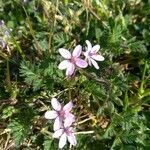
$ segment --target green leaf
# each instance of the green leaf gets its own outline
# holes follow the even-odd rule
[[[25,82],[28,83],[28,84],[33,86],[33,90],[35,91],[41,88],[43,84],[43,77],[41,75],[41,69],[40,71],[39,67],[29,63],[30,62],[23,62],[21,63],[20,72],[21,76],[25,77]]]
[[[5,119],[12,116],[12,115],[15,111],[14,107],[13,106],[9,106],[3,109],[3,111],[2,118]]]
[[[44,150],[50,150],[54,148],[52,142],[53,144],[53,140],[47,137],[45,137],[43,145],[44,146]]]

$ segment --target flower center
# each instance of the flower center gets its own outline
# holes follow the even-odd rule
[[[76,57],[71,57],[70,61],[71,63],[75,63],[76,61]]]
[[[65,133],[69,136],[72,132],[69,128],[70,127],[68,127],[64,129]]]
[[[88,55],[91,56],[95,55],[97,53],[95,52],[89,52]]]
[[[65,114],[66,113],[62,110],[61,109],[58,113],[59,116],[63,118]]]

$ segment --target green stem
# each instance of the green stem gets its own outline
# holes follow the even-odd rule
[[[7,60],[6,73],[6,82],[8,89],[8,90],[11,94],[12,88],[10,77],[10,73],[9,68],[10,70],[9,66],[9,62],[7,58]]]
[[[150,90],[148,90],[144,92],[142,96],[142,98],[148,96],[150,96]]]
[[[9,93],[11,94],[12,90],[12,87],[10,77],[10,72],[9,61],[9,57],[7,55],[0,52],[0,56],[6,60],[6,85]]]
[[[86,36],[88,36],[89,32],[90,25],[89,16],[88,8],[86,8],[86,25],[87,27]]]
[[[35,36],[34,31],[32,27],[32,24],[29,17],[27,12],[25,8],[23,7],[25,6],[22,6],[26,15],[28,24],[29,25],[29,29],[32,37],[33,37],[35,44],[35,48],[37,49],[39,57],[40,56],[42,55],[42,51],[43,51],[37,40]]]
[[[25,59],[25,55],[19,44],[17,42],[13,35],[10,33],[11,34],[11,38],[12,38],[14,44],[16,45],[17,49],[21,55],[23,59]]]
[[[123,132],[122,130],[118,133],[117,133],[111,147],[110,150],[113,150],[116,144],[117,140],[119,141],[120,139],[120,137]]]
[[[59,5],[59,1],[57,0],[56,0],[56,4],[54,13],[54,17],[52,18],[53,20],[53,24],[51,25],[51,29],[49,35],[48,45],[48,49],[50,54],[54,51],[52,51],[52,45],[51,47],[54,33],[54,30],[56,26],[56,19],[55,15],[57,14]],[[47,16],[49,19],[48,15]],[[46,12],[46,14],[47,14],[47,13]]]
[[[128,89],[125,93],[124,104],[124,110],[126,111],[129,104],[128,91]]]
[[[67,80],[69,81],[68,85],[69,85],[68,89],[70,90],[68,90],[69,94],[69,101],[71,101],[71,79]]]
[[[107,85],[109,85],[111,84],[107,81],[106,80],[97,78],[97,76],[92,74],[88,73],[85,71],[81,69],[78,71],[83,75],[90,79],[94,80],[95,81],[99,84],[104,83]]]
[[[139,94],[142,94],[144,91],[144,86],[145,80],[144,80],[146,72],[147,62],[146,60],[145,64],[142,77],[141,82],[140,91],[139,89]]]

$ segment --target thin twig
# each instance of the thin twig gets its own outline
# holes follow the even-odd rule
[[[7,137],[4,148],[5,150],[8,146],[10,138],[10,134],[8,134]]]
[[[78,119],[81,119],[86,117],[90,115],[89,114],[85,114],[85,115],[78,117]]]
[[[50,108],[46,106],[42,101],[38,100],[39,103],[42,104],[43,107],[47,110]]]
[[[8,60],[8,56],[5,54],[1,52],[0,53],[0,57],[5,58],[3,59]]]
[[[93,134],[94,133],[93,129],[92,131],[87,131],[75,132],[76,135],[81,134]]]
[[[92,116],[92,117],[85,119],[82,121],[75,123],[75,125],[78,125],[86,122],[95,118],[95,116]]]

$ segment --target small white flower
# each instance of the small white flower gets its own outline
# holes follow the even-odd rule
[[[102,55],[98,54],[99,48],[100,50],[100,45],[96,45],[92,47],[92,43],[91,45],[90,41],[86,40],[85,43],[86,41],[87,46],[86,50],[87,49],[86,53],[85,51],[84,54],[86,58],[86,60],[87,60],[89,65],[92,66],[92,65],[97,69],[99,69],[99,67],[96,61],[104,61],[104,59],[105,59]]]

